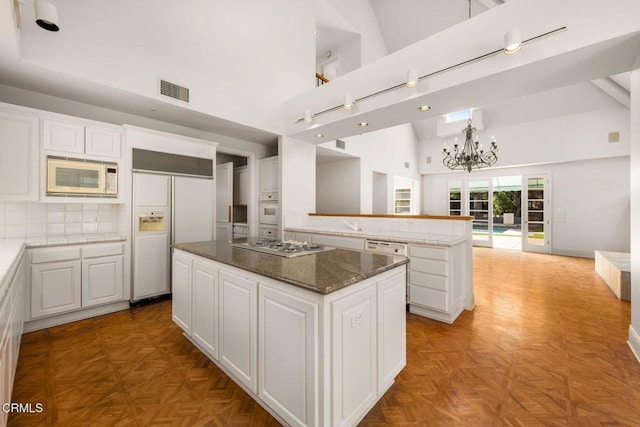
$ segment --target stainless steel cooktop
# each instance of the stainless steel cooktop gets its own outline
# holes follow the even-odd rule
[[[324,245],[290,240],[286,241],[271,239],[253,239],[243,243],[232,243],[233,247],[260,252],[273,255],[289,258],[318,253],[334,249],[333,247],[328,247]]]

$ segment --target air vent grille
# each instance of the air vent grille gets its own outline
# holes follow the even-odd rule
[[[339,140],[336,140],[336,147],[341,149],[345,149],[346,145],[345,141],[341,140],[337,139]]]
[[[189,89],[185,87],[167,81],[160,79],[160,93],[163,95],[185,102],[189,102]]]

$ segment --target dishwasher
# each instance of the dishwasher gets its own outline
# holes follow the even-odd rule
[[[365,251],[368,252],[382,253],[392,255],[396,255],[407,256],[407,245],[402,243],[387,242],[383,241],[370,240],[366,240],[365,245]]]

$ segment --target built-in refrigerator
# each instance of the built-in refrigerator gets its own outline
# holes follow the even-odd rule
[[[170,285],[171,245],[179,243],[213,240],[214,207],[215,203],[215,189],[212,177],[197,177],[134,171],[133,176],[133,224],[132,301],[163,295],[171,292]]]

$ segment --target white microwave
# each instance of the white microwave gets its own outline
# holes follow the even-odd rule
[[[47,161],[47,195],[78,195],[102,197],[116,197],[118,192],[118,167],[117,163],[95,161],[48,156]]]

